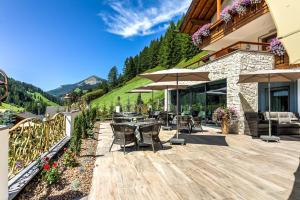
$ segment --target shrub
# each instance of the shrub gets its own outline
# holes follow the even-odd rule
[[[99,98],[100,97],[104,94],[106,93],[101,89],[99,89],[94,91],[93,91],[86,94],[82,96],[82,99],[86,101],[88,103],[95,99]]]
[[[75,152],[78,156],[81,150],[81,146],[82,132],[82,122],[83,118],[82,115],[78,115],[75,119],[74,126],[74,130],[71,137],[70,143],[70,147],[71,151]]]
[[[70,149],[64,148],[63,161],[64,166],[69,167],[76,167],[77,165],[77,163],[75,152],[71,151]]]

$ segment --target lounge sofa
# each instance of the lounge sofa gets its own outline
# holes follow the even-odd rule
[[[274,135],[300,135],[300,123],[298,114],[291,112],[271,112],[269,117],[269,112],[258,113],[256,112],[246,112],[245,115],[249,129],[249,134],[253,136],[259,137],[261,135],[267,135],[269,132],[269,118],[271,119],[272,133]]]
[[[265,119],[268,120],[270,119],[275,122],[276,126],[277,135],[300,135],[300,123],[298,115],[292,112],[271,112],[269,117],[269,113],[268,112],[264,112],[263,114]]]

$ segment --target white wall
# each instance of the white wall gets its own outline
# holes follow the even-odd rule
[[[1,159],[0,166],[0,199],[8,199],[8,153],[9,147],[8,143],[9,135],[9,129],[7,128],[0,128],[0,144],[1,148],[0,153],[0,161]]]

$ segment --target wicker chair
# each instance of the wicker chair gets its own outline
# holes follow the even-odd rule
[[[161,124],[159,123],[153,123],[155,124],[140,126],[139,130],[142,136],[144,145],[145,144],[148,144],[152,145],[153,152],[155,152],[154,142],[155,143],[159,143],[162,149],[163,149],[163,146],[161,141],[159,137],[160,127],[161,129]]]
[[[137,142],[137,140],[134,133],[135,133],[136,127],[124,124],[120,124],[112,123],[111,125],[113,132],[114,138],[109,151],[111,151],[113,144],[119,144],[122,148],[122,144],[124,148],[124,155],[125,153],[125,148],[127,144],[134,143],[136,148],[138,147]]]
[[[193,128],[196,128],[200,130],[200,132],[203,132],[202,123],[201,117],[193,117],[194,125],[193,123]]]
[[[187,130],[190,134],[191,132],[191,117],[189,116],[178,116],[178,118],[179,122],[178,120],[179,129],[180,131],[185,130]]]

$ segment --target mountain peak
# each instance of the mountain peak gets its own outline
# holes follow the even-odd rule
[[[79,88],[82,90],[87,90],[91,89],[95,87],[104,80],[95,75],[93,75],[83,80],[73,84],[70,84],[62,85],[58,88],[48,91],[48,93],[54,95],[52,96],[62,97],[66,95],[68,93],[72,92],[74,89]]]

